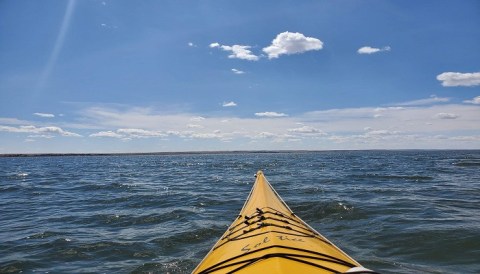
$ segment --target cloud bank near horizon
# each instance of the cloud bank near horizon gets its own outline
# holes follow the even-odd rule
[[[56,125],[44,126],[34,122],[28,125],[24,120],[1,118],[0,121],[10,121],[13,125],[0,125],[0,131],[4,134],[23,134],[29,138],[41,137],[52,138],[56,136],[67,137],[76,137],[85,136],[86,140],[117,139],[123,142],[141,142],[148,139],[156,139],[164,143],[174,143],[180,140],[209,140],[221,143],[242,142],[247,144],[251,142],[267,148],[273,144],[283,144],[296,149],[322,149],[329,148],[357,149],[380,148],[450,148],[480,148],[480,108],[475,103],[454,104],[445,98],[433,96],[429,98],[416,100],[394,106],[382,107],[368,107],[320,110],[292,115],[269,111],[253,113],[250,117],[222,116],[200,116],[187,113],[166,114],[154,109],[137,107],[117,108],[99,106],[86,108],[79,111],[76,123],[64,123]],[[233,106],[235,102],[227,102],[223,105]],[[15,121],[23,123],[15,126]],[[478,101],[475,97],[472,102]]]

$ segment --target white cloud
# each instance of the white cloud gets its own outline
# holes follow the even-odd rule
[[[188,42],[188,46],[191,47],[196,47],[196,45],[192,42]]]
[[[452,113],[437,113],[435,116],[436,118],[441,119],[455,119],[459,118],[459,115]]]
[[[480,142],[480,135],[476,136],[458,136],[447,138],[454,141],[459,141],[476,142]]]
[[[229,102],[225,102],[221,105],[224,107],[236,107],[237,105],[235,102],[231,101]]]
[[[465,100],[464,103],[475,104],[480,104],[480,96],[477,96],[475,97],[471,100]]]
[[[119,138],[124,138],[124,136],[115,132],[111,131],[102,131],[92,134],[90,134],[89,137],[102,137]]]
[[[116,29],[119,27],[115,25],[105,24],[107,23],[102,23],[100,24],[102,28],[107,29]]]
[[[12,126],[0,126],[0,131],[15,133],[26,133],[43,134],[41,133],[48,134],[54,134],[67,137],[82,137],[79,134],[63,130],[62,128],[54,126],[41,127],[37,127],[32,125],[27,125],[29,126],[10,127]]]
[[[396,135],[400,133],[399,131],[383,130],[368,130],[366,134],[363,136],[381,136],[392,135]]]
[[[252,139],[256,139],[271,138],[277,137],[278,135],[274,133],[268,132],[260,132],[258,133],[253,136],[251,136]]]
[[[480,72],[469,73],[449,72],[445,72],[440,74],[435,78],[440,81],[442,82],[442,86],[448,87],[461,86],[475,86],[480,85]]]
[[[190,138],[199,139],[208,139],[221,138],[222,136],[222,134],[217,133],[213,132],[215,133],[194,133],[189,136]]]
[[[121,139],[128,140],[135,138],[145,138],[162,137],[166,137],[169,135],[158,131],[154,131],[135,128],[120,128],[122,129],[118,129],[115,131],[102,131],[88,135],[91,137],[102,137],[117,138]]]
[[[41,113],[37,112],[35,113],[34,114],[34,115],[44,118],[54,118],[55,116],[54,114],[46,113]]]
[[[284,113],[270,112],[261,112],[259,113],[255,113],[255,116],[262,117],[276,118],[277,117],[284,117],[288,116],[288,115]]]
[[[96,107],[87,109],[83,113],[83,120],[87,123],[97,127],[110,128],[114,127],[128,128],[133,126],[141,129],[163,132],[166,134],[183,139],[207,139],[206,137],[213,138],[213,134],[221,141],[228,141],[246,139],[250,139],[255,136],[260,132],[267,131],[279,135],[286,134],[288,127],[286,124],[292,125],[291,118],[284,117],[275,123],[271,123],[270,119],[241,118],[231,117],[209,117],[208,119],[195,117],[192,119],[200,121],[193,122],[190,114],[183,114],[169,115],[154,112],[150,109],[135,108],[120,110]],[[187,125],[196,125],[189,128],[184,127]]]
[[[4,118],[0,117],[0,124],[20,125],[25,125],[32,124],[32,122],[26,120],[22,120],[15,118]]]
[[[429,98],[428,98],[416,100],[406,102],[398,103],[395,105],[404,106],[412,106],[429,105],[439,103],[445,103],[450,101],[450,98],[442,97],[438,97],[434,95],[433,95]]]
[[[47,133],[51,133],[58,134],[63,136],[74,137],[80,137],[81,135],[72,132],[66,131],[58,127],[54,126],[48,126],[46,127],[42,127],[34,129],[34,131],[42,133],[42,132]]]
[[[46,134],[37,134],[33,135],[29,135],[28,138],[44,138],[49,139],[54,138],[54,136]]]
[[[391,49],[391,47],[387,46],[382,48],[378,48],[367,46],[366,46],[359,48],[357,51],[358,54],[371,54],[380,52],[385,51],[390,51]]]
[[[302,127],[290,129],[288,129],[288,132],[294,133],[307,134],[313,134],[322,135],[326,135],[326,133],[321,130],[315,128],[310,126],[302,126]]]
[[[191,121],[196,122],[204,121],[205,119],[204,117],[200,116],[195,116],[197,117],[193,117],[189,120]]]
[[[215,139],[213,138],[222,139],[227,134],[223,134],[218,130],[212,131],[214,132],[197,133],[193,131],[168,131],[164,133],[160,131],[154,131],[139,129],[119,129],[115,131],[101,131],[90,135],[90,137],[103,137],[116,138],[124,140],[129,140],[141,138],[164,138],[170,136],[174,136],[187,139]],[[191,128],[204,128],[201,126],[195,125],[191,125]]]
[[[364,132],[365,128],[380,129],[410,133],[430,135],[435,132],[455,132],[480,131],[480,110],[478,106],[474,106],[455,104],[439,104],[441,105],[406,107],[399,108],[357,108],[325,110],[306,113],[302,117],[304,123],[321,128],[326,132],[339,134],[340,133]],[[440,113],[448,113],[453,114],[463,118],[456,120],[454,124],[450,120],[439,119],[436,115]],[[379,118],[374,118],[374,115],[379,113],[383,116]]]
[[[220,47],[220,44],[216,42],[214,43],[212,43],[208,46],[211,48],[215,48]]]
[[[186,127],[189,128],[203,128],[203,126],[196,124],[187,124]]]
[[[243,45],[234,45],[230,46],[226,45],[219,45],[221,44],[214,42],[216,43],[211,43],[209,47],[212,48],[219,48],[225,51],[228,51],[232,53],[227,57],[229,58],[236,59],[240,59],[252,61],[256,61],[259,60],[259,57],[253,54],[250,50],[251,46]]]
[[[159,137],[164,137],[169,136],[159,131],[146,130],[142,129],[132,128],[123,128],[117,130],[117,133],[125,135],[129,137],[130,138],[140,138]]]
[[[289,31],[278,34],[273,40],[271,45],[262,49],[267,54],[269,59],[277,58],[281,55],[288,54],[286,55],[302,53],[307,51],[316,50],[321,50],[323,47],[323,42],[317,38],[309,37],[297,32],[296,33],[288,32]]]
[[[291,116],[274,112],[259,112],[260,116],[268,119],[259,119],[255,117],[244,118],[231,116],[210,116],[206,119],[199,118],[188,113],[164,114],[148,108],[133,108],[113,109],[96,107],[84,110],[81,120],[100,129],[96,134],[119,138],[123,140],[149,137],[162,139],[161,143],[173,150],[184,150],[200,148],[196,140],[212,140],[220,146],[205,147],[206,150],[225,149],[358,149],[383,148],[480,148],[479,139],[468,136],[480,136],[480,109],[477,105],[455,104],[435,104],[398,107],[372,107],[322,110]],[[135,131],[136,135],[141,137],[131,137],[127,132],[133,133],[133,130],[102,132],[102,128],[141,129],[145,131]],[[452,114],[461,117],[455,120],[440,119],[449,115],[436,116],[441,113]],[[229,147],[220,147],[221,142],[230,142]],[[202,127],[185,128],[188,124],[201,126]],[[434,136],[444,135],[443,140]],[[272,118],[280,116],[272,123]],[[288,143],[295,144],[288,148]],[[188,142],[178,142],[183,139]],[[377,119],[374,115],[381,115]]]
[[[245,72],[234,68],[230,70],[232,71],[232,72],[236,74],[244,74]]]

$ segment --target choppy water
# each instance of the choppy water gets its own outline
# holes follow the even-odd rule
[[[383,273],[480,273],[480,151],[336,151],[301,153],[258,153],[126,156],[75,156],[0,158],[0,273],[80,273],[84,272],[95,273],[190,273],[220,236],[238,213],[254,182],[254,173],[262,168],[267,178],[296,214],[365,266]]]

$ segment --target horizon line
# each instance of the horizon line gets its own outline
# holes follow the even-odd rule
[[[137,156],[160,155],[184,155],[193,154],[197,155],[206,154],[229,154],[248,153],[252,154],[271,153],[304,153],[327,152],[365,151],[479,151],[480,149],[445,149],[440,149],[343,149],[321,150],[230,150],[208,151],[210,150],[202,151],[173,151],[169,152],[165,151],[153,152],[100,152],[78,153],[69,152],[63,153],[51,153],[47,152],[41,153],[6,153],[0,154],[0,157],[41,157],[50,156],[54,157],[63,156]]]

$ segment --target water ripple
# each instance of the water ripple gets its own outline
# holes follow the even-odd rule
[[[480,234],[478,212],[480,201],[480,151],[326,151],[320,152],[151,155],[0,158],[0,273],[20,273],[45,272],[58,273],[190,273],[222,234],[241,208],[254,182],[253,174],[259,169],[263,169],[268,179],[296,214],[364,265],[383,273],[478,273],[480,269],[479,256]]]

